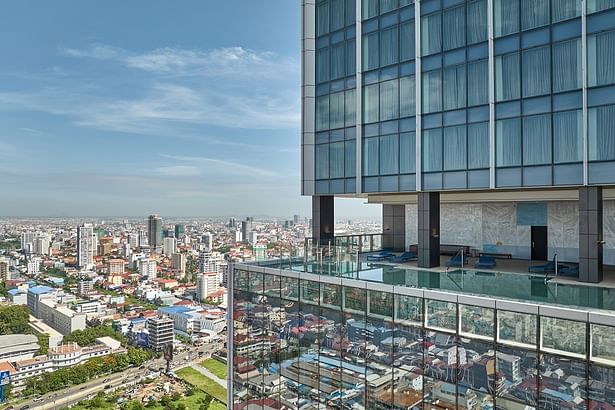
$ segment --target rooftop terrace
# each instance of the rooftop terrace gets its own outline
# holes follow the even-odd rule
[[[311,246],[303,256],[248,263],[248,264],[297,272],[323,275],[353,279],[390,285],[433,290],[533,303],[604,310],[615,312],[615,267],[605,267],[604,281],[598,284],[580,283],[575,278],[559,275],[554,272],[540,273],[528,273],[528,267],[544,264],[543,262],[513,259],[498,259],[493,269],[477,269],[473,267],[478,258],[470,258],[464,267],[446,267],[451,256],[441,256],[441,267],[430,269],[418,268],[415,261],[395,263],[386,260],[371,262],[367,257],[377,251],[377,247],[361,251],[351,246],[327,246],[319,247]]]

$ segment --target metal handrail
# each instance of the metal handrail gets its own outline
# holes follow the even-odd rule
[[[553,277],[557,278],[558,276],[558,255],[556,252],[554,255],[554,264],[555,264],[554,268],[555,276]],[[548,280],[548,270],[545,270],[545,276],[544,281],[545,285],[547,284]]]

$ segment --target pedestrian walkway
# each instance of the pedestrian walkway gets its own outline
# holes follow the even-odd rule
[[[226,389],[227,388],[227,384],[226,380],[223,380],[211,372],[207,369],[197,364],[194,363],[190,366],[205,376],[213,380]]]

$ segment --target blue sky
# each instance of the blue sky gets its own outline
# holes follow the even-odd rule
[[[106,0],[102,2],[75,0],[21,0],[6,3],[0,16],[0,164],[0,216],[45,216],[144,215],[152,212],[177,216],[206,216],[254,214],[280,216],[309,212],[310,200],[300,196],[300,0],[178,0]],[[355,202],[338,205],[338,215],[358,216],[378,214],[378,209]]]

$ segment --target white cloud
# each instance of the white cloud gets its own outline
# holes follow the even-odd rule
[[[232,161],[206,157],[186,156],[161,154],[162,157],[173,160],[184,162],[198,163],[205,166],[209,166],[209,170],[212,171],[221,172],[227,175],[230,174],[253,176],[271,177],[276,175],[275,173],[269,170],[248,165]]]
[[[125,49],[103,44],[93,44],[84,49],[64,48],[63,52],[74,57],[116,61],[128,67],[156,73],[189,76],[224,77],[235,80],[247,78],[280,78],[287,74],[298,73],[300,66],[297,60],[281,57],[275,53],[268,51],[255,51],[238,46],[205,50],[198,50],[168,47],[158,48],[147,52],[137,53]]]
[[[20,109],[39,111],[59,115],[68,116],[76,125],[104,130],[147,135],[172,136],[182,132],[181,125],[206,125],[244,129],[295,129],[299,127],[300,119],[299,97],[290,96],[285,98],[263,95],[258,96],[226,94],[207,88],[196,89],[184,85],[160,83],[151,86],[142,96],[131,98],[111,98],[94,94],[87,90],[79,89],[74,91],[57,88],[49,88],[39,92],[0,92],[0,110],[9,111]]]
[[[155,169],[156,173],[164,176],[179,177],[183,177],[196,176],[201,175],[201,171],[197,167],[191,166],[167,166],[163,167],[159,167]]]

